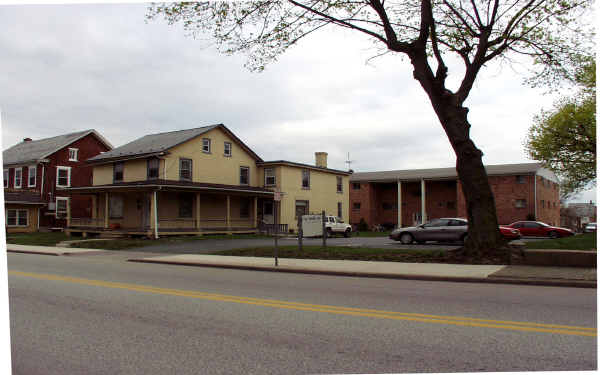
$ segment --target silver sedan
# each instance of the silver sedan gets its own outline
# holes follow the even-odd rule
[[[434,219],[427,223],[414,227],[397,228],[390,234],[389,238],[403,243],[404,244],[409,244],[415,241],[418,243],[423,243],[427,241],[464,241],[467,235],[468,225],[467,220],[460,218],[441,218]]]

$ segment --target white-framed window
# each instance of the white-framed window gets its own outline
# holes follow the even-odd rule
[[[224,156],[229,157],[233,156],[232,155],[232,146],[231,142],[224,142]]]
[[[14,173],[14,188],[21,188],[22,186],[22,169],[20,166],[19,168],[15,168]]]
[[[310,189],[310,171],[307,169],[303,169],[302,172],[302,188],[305,189]]]
[[[147,160],[147,179],[158,179],[159,177],[159,159],[157,158],[151,158]]]
[[[524,199],[516,199],[515,202],[515,207],[518,208],[525,208],[526,206],[526,200]]]
[[[3,174],[4,188],[8,188],[9,186],[9,169],[4,169],[3,172]]]
[[[67,197],[56,197],[56,210],[55,215],[57,219],[66,218],[67,216],[69,202],[69,198]]]
[[[113,164],[113,183],[123,182],[124,178],[124,163],[122,162],[117,162]]]
[[[124,203],[123,196],[119,195],[110,195],[109,202],[109,217],[112,218],[123,218],[123,207]]]
[[[306,215],[309,213],[309,201],[307,200],[296,200],[295,203],[295,210],[296,218],[301,216]]]
[[[264,169],[265,177],[265,186],[275,186],[276,184],[275,169],[273,168],[266,168]]]
[[[202,151],[205,153],[210,153],[211,151],[211,140],[208,138],[203,138],[202,141]]]
[[[69,148],[69,161],[78,161],[78,149],[76,148]]]
[[[36,186],[36,182],[37,170],[36,165],[33,165],[28,167],[28,187],[34,187]]]
[[[6,225],[9,227],[28,227],[28,209],[7,209],[5,213],[6,213]]]
[[[182,158],[180,158],[180,180],[188,181],[192,181],[192,159]]]
[[[249,167],[240,167],[240,185],[248,185],[249,183]]]
[[[57,166],[56,186],[59,187],[69,187],[70,185],[71,173],[71,167],[59,166]]]
[[[342,193],[343,191],[343,180],[341,176],[336,176],[336,190],[338,193]]]

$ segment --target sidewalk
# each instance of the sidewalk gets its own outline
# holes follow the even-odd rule
[[[596,288],[596,268],[560,267],[526,266],[514,265],[473,265],[422,263],[381,262],[371,261],[325,260],[280,258],[276,267],[273,258],[185,254],[187,255],[149,256],[139,254],[143,257],[131,257],[127,261],[135,262],[193,266],[228,268],[249,270],[347,276],[439,281],[497,283]],[[105,250],[13,245],[8,243],[7,250],[13,252],[53,255],[85,255],[109,252]]]

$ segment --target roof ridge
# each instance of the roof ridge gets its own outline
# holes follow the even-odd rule
[[[187,131],[202,129],[210,127],[215,127],[224,124],[212,124],[214,125],[209,125],[198,127],[193,128],[176,130],[164,132],[148,134],[143,137],[145,137],[157,135],[162,135],[167,134],[180,132]]]

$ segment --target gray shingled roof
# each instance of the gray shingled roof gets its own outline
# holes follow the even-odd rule
[[[162,152],[220,126],[221,124],[213,125],[190,129],[153,134],[144,136],[124,145],[107,152],[98,155],[87,160],[93,162],[116,158],[132,156],[152,154]]]
[[[354,173],[350,178],[350,182],[367,181],[386,181],[409,180],[432,179],[454,179],[458,178],[457,170],[453,167],[448,168],[421,169],[407,170],[400,170],[373,172],[364,172]],[[491,165],[485,166],[488,175],[530,174],[535,173],[542,168],[542,164],[538,163],[524,163],[520,164],[513,164]]]
[[[55,152],[61,149],[91,133],[93,133],[108,146],[113,147],[93,129],[76,132],[38,140],[24,141],[13,146],[3,151],[3,164],[7,165],[31,162],[46,158]]]

